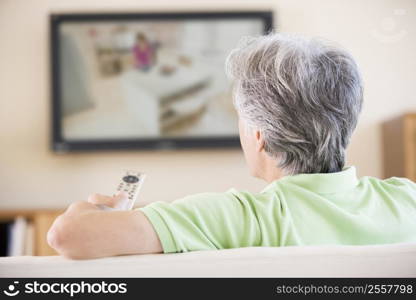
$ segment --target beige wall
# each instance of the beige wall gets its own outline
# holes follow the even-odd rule
[[[241,152],[236,150],[157,152],[112,152],[56,155],[50,152],[48,147],[49,129],[47,16],[50,11],[132,10],[167,9],[175,3],[175,9],[232,9],[272,7],[276,10],[279,30],[321,36],[337,41],[351,51],[361,66],[366,85],[365,104],[362,117],[348,153],[348,163],[357,165],[360,175],[381,176],[380,122],[409,110],[416,110],[416,99],[413,92],[416,78],[416,1],[410,0],[329,0],[231,1],[171,1],[103,0],[99,1],[79,0],[46,1],[0,0],[0,208],[47,207],[62,207],[75,200],[84,199],[91,192],[112,193],[116,183],[118,173],[125,168],[135,168],[145,171],[149,175],[141,196],[143,203],[159,200],[170,200],[192,193],[203,191],[223,191],[231,187],[256,191],[262,188],[263,183],[249,177]]]

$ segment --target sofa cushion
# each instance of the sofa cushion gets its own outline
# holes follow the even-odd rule
[[[59,256],[37,257],[25,256],[0,258],[0,277],[416,277],[416,244],[392,244],[390,245],[353,246],[323,246],[261,247],[256,247],[211,251],[201,251],[177,254],[161,254],[121,256],[90,260],[71,260]]]

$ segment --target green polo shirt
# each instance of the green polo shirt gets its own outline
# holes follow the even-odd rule
[[[349,167],[338,173],[320,174],[302,174],[284,177],[271,183],[261,193],[251,193],[232,189],[224,193],[205,193],[189,196],[171,203],[155,202],[140,209],[149,219],[158,235],[165,253],[258,246],[321,245],[348,245],[381,244],[404,242],[416,242],[416,184],[407,179],[394,177],[384,180],[369,177],[357,178],[355,167]]]

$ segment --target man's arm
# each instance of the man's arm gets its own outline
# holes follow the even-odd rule
[[[103,204],[109,206],[115,206],[115,198],[97,195],[94,195],[90,197],[88,202],[84,201],[75,202],[60,216],[56,219],[49,231],[47,237],[49,245],[62,255],[74,259],[87,259],[110,256],[132,254],[158,253],[162,252],[162,247],[158,237],[152,225],[141,211],[136,210],[128,211],[104,211],[98,208],[95,204]]]

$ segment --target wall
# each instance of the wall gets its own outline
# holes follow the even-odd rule
[[[136,168],[147,172],[149,176],[143,188],[142,204],[157,200],[169,201],[188,194],[204,191],[224,191],[230,187],[258,191],[265,185],[261,181],[249,177],[241,151],[235,150],[156,152],[114,152],[55,155],[48,149],[49,129],[48,56],[47,15],[52,11],[111,11],[115,9],[120,11],[145,10],[246,9],[270,7],[276,10],[278,30],[321,36],[337,41],[351,51],[361,66],[366,86],[364,108],[361,120],[348,151],[348,163],[356,165],[361,175],[381,176],[381,157],[380,122],[409,110],[416,110],[416,100],[413,93],[416,70],[416,0],[360,0],[236,1],[176,1],[158,0],[148,1],[126,0],[62,0],[48,1],[0,0],[0,202],[0,208],[62,207],[75,200],[83,200],[90,192],[112,193],[120,170],[127,168]]]

